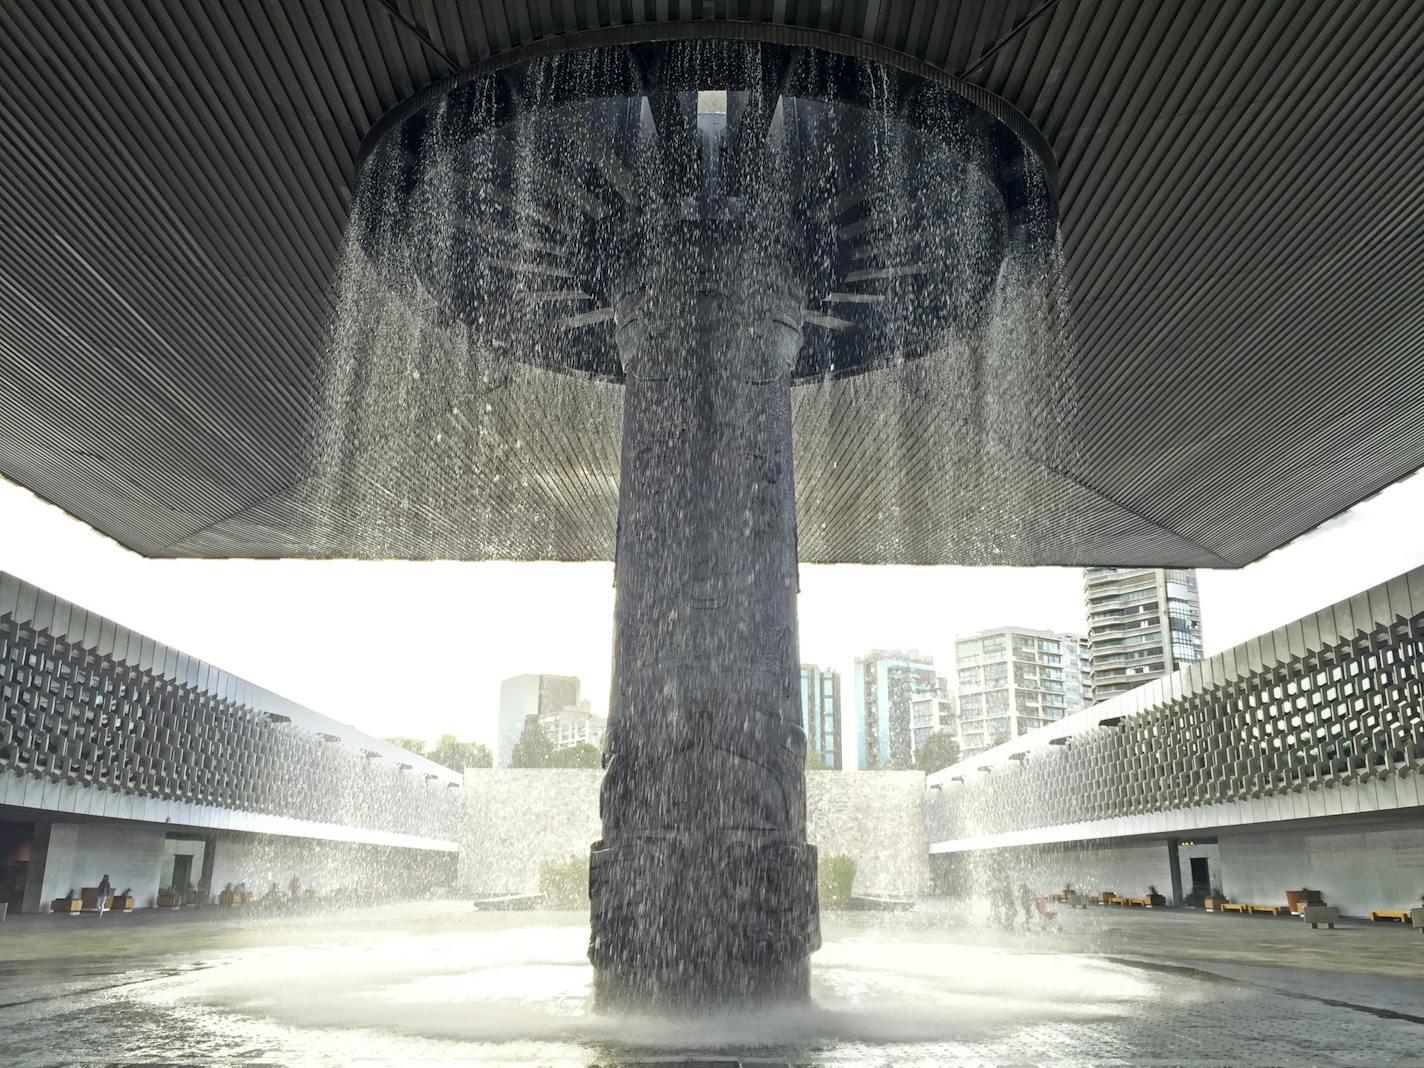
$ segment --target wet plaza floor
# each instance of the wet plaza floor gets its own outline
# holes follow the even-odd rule
[[[583,955],[588,931],[578,916],[534,913],[476,914],[465,905],[427,903],[301,919],[152,923],[141,917],[40,918],[0,928],[0,1063],[17,1066],[104,1062],[256,1063],[302,1065],[440,1063],[575,1065],[658,1064],[938,1065],[951,1064],[1424,1064],[1424,967],[1424,947],[1400,931],[1386,943],[1376,932],[1359,932],[1398,957],[1389,975],[1341,972],[1325,955],[1322,968],[1251,965],[1250,939],[1298,944],[1303,966],[1321,955],[1297,927],[1203,928],[1197,935],[1235,943],[1237,961],[1170,961],[1150,956],[1154,932],[1170,954],[1191,928],[1169,917],[1136,916],[1058,936],[998,935],[938,922],[830,918],[815,966],[812,1004],[738,1015],[667,1018],[596,1014],[589,1007],[591,971]],[[1085,951],[1088,939],[1107,952]]]

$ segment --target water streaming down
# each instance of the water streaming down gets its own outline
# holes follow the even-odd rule
[[[805,996],[809,955],[819,944],[814,848],[807,846],[796,616],[797,500],[816,493],[821,529],[799,532],[802,543],[857,530],[853,558],[911,563],[927,543],[951,558],[1013,558],[1024,495],[1049,493],[1072,463],[1072,375],[1064,341],[1049,176],[1013,129],[948,86],[875,61],[790,45],[704,39],[609,46],[564,52],[457,80],[389,117],[365,162],[342,269],[327,402],[318,442],[315,541],[366,557],[616,559],[615,667],[602,803],[603,837],[592,849],[592,957],[600,1001],[683,1006]],[[927,501],[949,492],[962,506],[951,528],[926,530]]]

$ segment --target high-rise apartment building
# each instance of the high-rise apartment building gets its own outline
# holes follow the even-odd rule
[[[1193,570],[1095,567],[1085,569],[1084,580],[1094,701],[1102,701],[1202,659],[1201,611],[1196,576]]]
[[[841,678],[837,671],[804,663],[800,669],[803,727],[806,731],[808,752],[814,752],[827,767],[839,770],[843,767],[841,753],[842,730],[841,697]]]
[[[592,715],[590,701],[580,700],[576,704],[541,712],[538,716],[538,723],[555,750],[570,748],[579,744],[588,744],[601,749],[607,725],[605,718]]]
[[[946,681],[937,675],[933,658],[914,651],[875,650],[855,661],[855,715],[856,735],[855,766],[860,769],[896,767],[907,768],[913,764],[914,745],[913,704],[917,698],[947,696]]]
[[[578,704],[580,684],[578,677],[540,674],[525,674],[503,680],[501,687],[498,733],[494,763],[498,767],[509,767],[514,749],[529,717],[537,718],[548,713],[555,713]]]
[[[958,694],[958,738],[962,754],[976,753],[1056,720],[1091,703],[1085,638],[1075,634],[1005,627],[985,631],[956,640],[955,657]]]
[[[911,699],[911,725],[912,759],[928,738],[935,733],[946,733],[958,738],[957,703],[955,695],[926,694]]]

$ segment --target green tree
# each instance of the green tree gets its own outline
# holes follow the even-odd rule
[[[848,906],[852,896],[856,864],[852,857],[844,855],[827,855],[819,859],[817,869],[819,905],[824,908],[839,908]]]
[[[915,768],[930,774],[956,763],[960,758],[959,746],[954,736],[946,732],[935,732],[928,736],[923,744],[919,746],[916,753]]]
[[[384,739],[387,743],[407,750],[418,755],[425,755],[426,742],[420,739],[405,737],[389,737]]]
[[[460,741],[452,734],[441,734],[435,746],[426,754],[433,762],[462,773],[468,768],[490,768],[494,765],[492,755],[488,747],[481,743],[472,741]]]
[[[544,766],[552,768],[599,768],[602,764],[602,754],[599,748],[589,743],[581,742],[569,747],[554,750],[550,753]]]
[[[587,853],[572,856],[563,861],[546,861],[538,867],[538,884],[544,908],[569,910],[580,909],[587,910],[589,895],[589,858]]]
[[[536,716],[526,716],[524,728],[511,753],[511,766],[517,768],[540,768],[547,767],[554,747],[541,728]]]
[[[820,753],[814,749],[808,748],[805,761],[805,770],[810,771],[819,771],[832,770],[830,766],[825,761]]]

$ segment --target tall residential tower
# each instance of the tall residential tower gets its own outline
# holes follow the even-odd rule
[[[1094,701],[1103,701],[1203,658],[1200,603],[1195,571],[1184,569],[1158,569],[1097,567],[1084,570],[1084,580]]]
[[[841,752],[842,730],[841,695],[841,678],[839,672],[811,664],[801,664],[800,677],[803,723],[806,732],[808,754],[814,753],[827,768],[839,770],[843,767]]]
[[[913,704],[919,698],[948,696],[945,680],[937,675],[933,658],[914,651],[877,650],[855,660],[855,706],[856,740],[855,767],[859,769],[888,768],[910,768],[914,759]]]
[[[514,747],[518,741],[528,718],[547,716],[578,705],[580,684],[578,677],[540,674],[525,674],[502,680],[501,687],[498,735],[494,763],[498,767],[510,767]]]
[[[956,640],[955,651],[958,692],[958,731],[961,750],[965,755],[978,752],[1056,720],[1090,704],[1086,638],[1075,634],[1005,627],[985,631]]]

